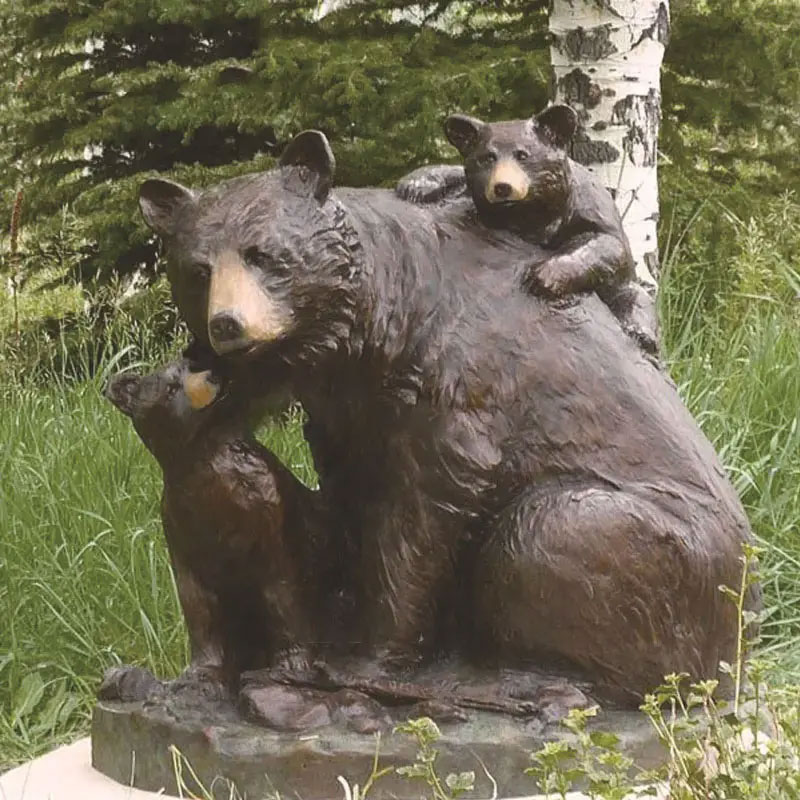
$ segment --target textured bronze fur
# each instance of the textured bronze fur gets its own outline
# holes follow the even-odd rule
[[[561,297],[594,290],[627,330],[647,352],[657,352],[657,325],[653,301],[635,279],[633,259],[614,200],[589,170],[568,157],[566,149],[578,123],[575,114],[568,106],[552,106],[532,119],[489,123],[457,113],[446,119],[445,133],[464,158],[464,166],[434,166],[417,169],[398,182],[397,196],[424,204],[460,196],[468,190],[485,225],[513,230],[538,247],[522,264],[522,280],[532,293],[547,297]]]
[[[317,585],[311,576],[315,551],[320,551],[319,533],[313,526],[315,497],[280,462],[251,436],[236,396],[216,398],[199,409],[192,407],[189,391],[197,389],[198,379],[186,360],[169,365],[144,378],[125,373],[112,379],[106,393],[114,404],[132,418],[134,427],[163,470],[162,520],[191,644],[191,671],[235,686],[242,671],[270,664],[306,668]],[[206,401],[213,391],[204,391]]]
[[[520,272],[537,246],[510,231],[479,224],[470,199],[432,207],[411,204],[382,189],[329,189],[334,169],[323,135],[306,131],[289,148],[281,166],[267,173],[238,178],[198,194],[165,182],[147,182],[141,200],[148,219],[166,239],[173,292],[201,350],[208,349],[208,281],[222,252],[240,252],[274,307],[286,311],[291,324],[273,339],[254,338],[223,354],[226,368],[248,375],[282,375],[309,414],[309,439],[319,472],[326,531],[335,543],[337,592],[354,598],[352,619],[334,644],[345,657],[359,645],[369,672],[423,664],[448,656],[500,667],[566,663],[597,683],[639,698],[670,672],[687,672],[693,678],[714,677],[719,660],[733,658],[737,631],[736,611],[717,588],[739,582],[741,545],[750,537],[747,518],[719,460],[665,375],[637,347],[594,293],[580,293],[567,305],[525,291]]]

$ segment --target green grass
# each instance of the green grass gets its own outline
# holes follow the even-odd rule
[[[142,663],[161,675],[175,675],[187,661],[186,641],[158,518],[160,473],[128,423],[102,396],[101,389],[110,373],[137,362],[160,363],[172,352],[163,342],[180,337],[167,318],[154,327],[120,312],[103,328],[104,348],[97,344],[95,319],[65,344],[59,336],[48,342],[39,357],[15,351],[13,340],[0,338],[0,532],[0,768],[11,765],[85,732],[97,682],[107,666],[122,662]],[[684,398],[721,455],[745,503],[759,539],[766,548],[761,570],[769,609],[763,651],[779,660],[779,679],[800,682],[800,539],[797,520],[800,507],[800,436],[797,419],[800,402],[800,327],[795,306],[765,298],[748,299],[731,292],[728,305],[737,309],[734,323],[718,312],[708,317],[696,292],[684,289],[679,261],[670,264],[662,295],[665,340],[672,372]],[[297,414],[263,431],[265,440],[306,482],[314,479]],[[74,380],[72,375],[90,375],[90,380]]]
[[[767,616],[763,627],[764,639],[763,653],[777,658],[780,664],[779,679],[800,682],[800,429],[797,422],[800,409],[800,320],[795,307],[779,304],[766,297],[749,299],[733,323],[723,317],[704,318],[696,302],[698,294],[680,290],[680,283],[667,281],[661,300],[665,347],[669,355],[670,370],[686,403],[717,450],[747,510],[758,541],[766,549],[761,561],[762,583],[766,592]],[[727,304],[743,303],[744,298],[732,292]],[[787,278],[796,281],[794,272]]]

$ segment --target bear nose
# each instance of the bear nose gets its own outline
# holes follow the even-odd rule
[[[239,321],[230,313],[222,313],[214,316],[209,325],[209,333],[214,341],[220,343],[235,341],[243,337],[244,331],[243,327]]]
[[[496,198],[502,199],[506,199],[510,197],[512,193],[513,189],[510,183],[500,182],[494,185],[494,194]]]

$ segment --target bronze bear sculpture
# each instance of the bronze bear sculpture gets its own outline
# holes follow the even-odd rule
[[[312,130],[295,137],[275,170],[232,180],[198,193],[162,179],[144,182],[139,200],[145,220],[166,242],[173,294],[200,347],[245,374],[282,374],[309,415],[326,529],[341,554],[343,589],[354,596],[354,615],[338,649],[349,658],[357,647],[364,661],[348,661],[355,674],[413,674],[414,668],[448,655],[497,667],[568,664],[597,684],[637,699],[673,671],[699,678],[714,676],[719,660],[733,657],[737,634],[736,612],[717,587],[739,581],[741,546],[751,535],[745,513],[711,446],[668,381],[623,331],[607,307],[592,293],[577,295],[573,304],[556,304],[526,292],[515,265],[530,259],[533,245],[510,231],[477,225],[467,202],[422,207],[403,201],[390,190],[331,188],[335,164],[325,136]]]
[[[131,419],[141,439],[162,467],[164,482],[161,508],[163,524],[192,651],[188,676],[214,681],[235,689],[242,671],[270,665],[307,669],[312,642],[314,599],[318,586],[312,574],[315,552],[320,552],[321,530],[314,526],[315,497],[267,450],[254,439],[248,427],[241,393],[228,392],[208,370],[193,371],[191,363],[183,359],[144,377],[124,372],[110,381],[106,396]]]
[[[421,203],[437,202],[469,193],[484,224],[512,230],[537,247],[533,257],[522,266],[522,282],[532,293],[558,299],[580,292],[595,291],[617,317],[625,330],[649,353],[657,354],[657,323],[653,300],[635,279],[634,264],[621,219],[611,195],[588,169],[568,157],[567,148],[577,129],[577,114],[567,106],[554,104],[530,119],[489,123],[461,114],[450,115],[445,122],[445,134],[464,159],[464,167],[442,165],[419,168],[400,180],[396,188],[399,197]]]

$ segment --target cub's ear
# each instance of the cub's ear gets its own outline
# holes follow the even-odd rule
[[[313,193],[318,201],[323,202],[331,188],[335,171],[335,159],[329,143],[326,137],[322,132],[315,130],[306,130],[297,135],[287,146],[282,155],[279,162],[281,167],[296,166],[305,168],[315,180],[309,180],[308,184],[313,187]]]
[[[455,114],[448,117],[444,124],[445,133],[451,144],[457,148],[464,158],[476,147],[481,130],[485,127],[485,123],[476,118],[461,114]]]
[[[149,179],[142,184],[139,191],[139,204],[141,212],[147,225],[160,236],[170,236],[174,231],[175,214],[177,210],[184,205],[194,201],[194,195],[189,189],[171,181],[159,179]]]
[[[566,148],[577,130],[578,124],[578,118],[576,112],[567,105],[553,105],[543,111],[532,119],[538,128],[543,131],[550,141],[557,147]]]
[[[141,378],[131,373],[120,373],[111,378],[105,390],[105,396],[121,411],[128,416],[132,416],[136,406]]]

